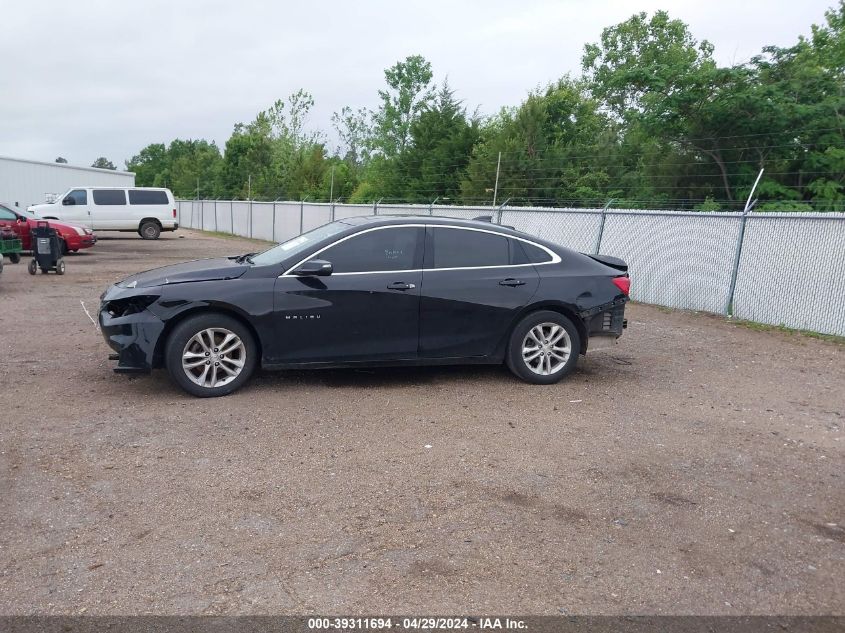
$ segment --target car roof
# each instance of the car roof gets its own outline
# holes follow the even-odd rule
[[[445,216],[413,215],[376,215],[372,216],[360,216],[345,218],[339,221],[352,225],[359,225],[368,224],[374,226],[410,224],[447,224],[453,226],[490,230],[523,238],[528,238],[532,240],[538,240],[534,236],[530,236],[511,227],[493,223],[492,221],[463,219]]]

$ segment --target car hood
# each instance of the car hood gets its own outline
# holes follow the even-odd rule
[[[234,258],[216,258],[197,260],[158,268],[133,275],[115,284],[122,288],[149,287],[191,282],[222,280],[238,278],[249,268],[248,264],[237,263]]]

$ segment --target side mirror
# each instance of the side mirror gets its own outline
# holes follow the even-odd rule
[[[333,270],[332,264],[325,260],[314,259],[316,260],[310,260],[303,263],[295,269],[293,270],[293,274],[299,276],[328,276],[332,274]]]
[[[65,206],[71,206],[75,204],[75,202],[73,198],[67,197],[62,200],[62,205]]]

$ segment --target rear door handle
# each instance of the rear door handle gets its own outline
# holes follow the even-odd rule
[[[525,285],[526,282],[519,280],[510,278],[499,281],[499,285],[506,286],[514,287],[518,286]]]
[[[404,291],[405,290],[414,289],[416,285],[403,282],[393,282],[387,286],[387,289],[396,290],[400,290]]]

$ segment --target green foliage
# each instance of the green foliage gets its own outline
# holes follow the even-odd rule
[[[756,209],[845,211],[845,0],[840,0],[810,32],[790,47],[767,47],[748,62],[729,66],[717,65],[710,42],[697,40],[686,25],[663,11],[640,13],[603,31],[599,41],[585,45],[581,77],[565,76],[529,93],[523,102],[483,118],[469,113],[447,83],[436,89],[430,62],[414,54],[386,69],[376,111],[346,106],[330,118],[336,147],[329,152],[324,134],[309,127],[308,118],[315,99],[302,89],[257,114],[253,122],[236,124],[222,155],[214,144],[199,140],[150,145],[126,163],[139,184],[170,186],[178,197],[206,197],[372,201],[492,203],[495,194],[497,204],[602,206],[612,198],[614,208],[676,208],[706,211],[742,210],[761,167],[765,173],[755,193]]]
[[[166,187],[171,189],[177,198],[193,198],[198,197],[213,198],[220,183],[222,157],[216,145],[203,140],[186,140],[176,139],[167,146],[161,143],[148,145],[125,163],[127,170],[135,172],[135,181],[138,186]]]
[[[373,115],[374,128],[371,143],[373,149],[388,158],[395,157],[403,151],[411,140],[411,127],[413,123],[433,99],[434,93],[431,83],[433,75],[430,63],[419,55],[413,55],[385,70],[387,89],[378,91],[382,106]]]

